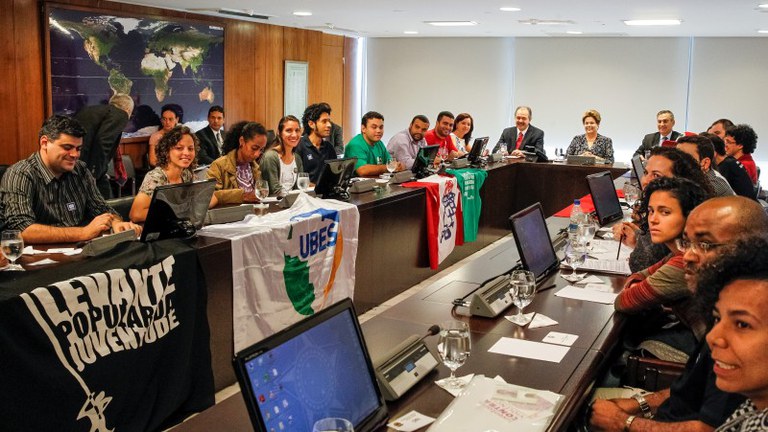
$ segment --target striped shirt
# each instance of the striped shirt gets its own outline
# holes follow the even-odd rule
[[[710,184],[714,190],[716,197],[730,196],[736,195],[726,179],[715,170],[711,168],[705,175],[709,178]]]
[[[29,157],[11,166],[4,175],[0,184],[0,220],[2,220],[2,229],[14,229],[22,231],[35,223],[49,226],[60,227],[86,226],[95,217],[104,213],[118,214],[108,206],[96,187],[95,180],[82,161],[78,161],[72,172],[65,172],[58,179],[44,164],[39,152],[35,152]]]

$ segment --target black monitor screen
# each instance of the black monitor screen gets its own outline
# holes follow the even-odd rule
[[[341,417],[350,420],[356,430],[369,430],[372,422],[380,422],[382,415],[386,416],[386,407],[379,391],[368,354],[350,300],[346,299],[243,351],[236,356],[235,363],[244,397],[257,430],[272,431],[311,431],[315,421],[328,417]]]
[[[540,203],[536,203],[510,217],[512,229],[519,254],[524,268],[534,273],[538,282],[559,266],[559,261],[554,251]]]
[[[489,137],[482,137],[480,138],[476,138],[474,141],[470,151],[467,157],[470,163],[474,163],[478,162],[484,151],[488,143]]]
[[[430,175],[429,167],[433,165],[434,161],[437,156],[440,145],[428,145],[430,146],[421,147],[418,152],[411,170],[417,178],[422,178]]]
[[[589,175],[586,177],[595,208],[596,213],[600,224],[602,226],[608,223],[623,218],[623,213],[610,172],[606,171]]]
[[[631,161],[633,170],[639,183],[643,176],[645,171],[644,164],[642,160],[641,156],[638,155],[633,157]]]
[[[190,237],[195,234],[196,230],[202,227],[215,187],[215,179],[203,181],[159,186],[154,190],[140,240],[145,241],[161,240],[168,238]]]
[[[315,193],[325,198],[344,198],[346,195],[346,190],[350,179],[353,177],[357,158],[340,159],[326,160],[318,178],[318,181],[315,187]]]

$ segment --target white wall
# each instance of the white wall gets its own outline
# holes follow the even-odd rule
[[[613,139],[617,160],[628,160],[645,134],[656,131],[655,114],[661,109],[671,109],[676,115],[676,131],[703,131],[715,119],[726,116],[737,123],[751,123],[763,141],[754,155],[764,172],[768,172],[768,124],[765,106],[768,99],[768,38],[579,38],[374,38],[368,40],[365,110],[379,110],[386,118],[385,139],[405,128],[414,114],[424,113],[433,121],[437,112],[446,109],[456,113],[464,111],[471,113],[476,122],[475,136],[488,135],[495,141],[503,128],[510,125],[514,105],[530,105],[534,111],[532,123],[546,131],[545,142],[549,155],[555,148],[566,147],[574,135],[582,133],[581,116],[586,109],[596,108],[604,118],[599,132]]]

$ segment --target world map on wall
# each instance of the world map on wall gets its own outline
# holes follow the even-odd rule
[[[85,106],[103,103],[116,93],[132,95],[137,106],[144,105],[159,113],[160,107],[168,102],[183,106],[185,122],[206,119],[209,106],[223,104],[223,49],[224,31],[222,27],[141,18],[110,16],[85,11],[51,8],[49,14],[51,73],[51,91],[53,112],[71,114]]]

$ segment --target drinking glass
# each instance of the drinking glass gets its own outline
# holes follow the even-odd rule
[[[353,425],[349,420],[342,418],[324,418],[315,422],[313,428],[313,432],[354,432]]]
[[[446,161],[449,155],[447,147],[443,146],[441,146],[438,151],[438,155],[440,159],[443,165]]]
[[[579,242],[585,246],[587,250],[591,250],[591,243],[594,238],[596,234],[598,229],[598,225],[595,219],[591,216],[587,216],[584,222],[580,224],[577,233],[578,239],[579,237]]]
[[[572,268],[572,273],[569,275],[564,275],[563,277],[570,282],[574,282],[582,279],[584,275],[576,273],[577,268],[584,263],[586,256],[586,248],[579,242],[577,237],[577,241],[568,241],[566,245],[565,256],[566,263]]]
[[[465,383],[455,377],[455,370],[464,364],[468,356],[470,355],[471,345],[469,329],[467,323],[459,321],[447,321],[441,323],[439,341],[437,347],[439,355],[443,364],[449,368],[451,372],[450,377],[446,383],[446,387],[453,389],[459,389],[464,387]]]
[[[297,175],[297,185],[298,189],[303,191],[306,190],[309,186],[310,182],[308,173],[304,172],[299,172]]]
[[[256,180],[254,184],[254,191],[256,196],[260,202],[255,206],[261,209],[265,209],[269,206],[261,201],[269,196],[269,188],[267,180]]]
[[[393,157],[390,157],[388,161],[386,166],[387,170],[390,174],[390,175],[396,170],[398,165],[398,161]]]
[[[639,189],[635,185],[628,181],[624,183],[623,189],[625,200],[629,206],[631,210],[634,206],[639,197]]]
[[[23,267],[15,262],[22,254],[24,247],[23,239],[19,230],[7,230],[2,232],[2,236],[0,242],[2,253],[10,262],[6,270],[24,271]]]
[[[523,312],[524,308],[531,303],[536,293],[536,285],[535,276],[533,272],[525,270],[514,270],[509,279],[511,296],[515,305],[518,309],[518,313],[511,318],[511,321],[517,325],[524,326],[528,324],[530,320],[526,318]]]

